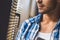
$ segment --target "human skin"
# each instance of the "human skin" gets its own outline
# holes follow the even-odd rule
[[[52,31],[56,24],[59,18],[57,17],[59,16],[58,13],[51,12],[54,11],[56,8],[57,4],[57,0],[36,0],[37,5],[38,9],[38,13],[39,11],[42,15],[42,19],[40,23],[40,28],[41,26],[40,32],[49,33]]]
[[[37,5],[38,9],[39,12],[43,14],[49,12],[55,8],[57,3],[57,0],[36,0]]]

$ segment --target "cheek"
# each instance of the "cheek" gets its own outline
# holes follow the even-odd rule
[[[43,3],[46,7],[47,6],[51,5],[51,1],[49,0],[44,0]]]

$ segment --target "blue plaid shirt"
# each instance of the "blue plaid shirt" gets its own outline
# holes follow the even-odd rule
[[[34,39],[36,36],[39,30],[39,23],[41,18],[41,14],[38,14],[38,15],[32,18],[26,20],[21,24],[23,25],[20,25],[18,32],[16,36],[16,40],[34,40]],[[60,18],[59,20],[55,26],[55,27],[52,32],[51,35],[51,36],[54,35],[53,38],[53,40],[60,40]],[[51,39],[50,38],[50,40],[51,40]]]

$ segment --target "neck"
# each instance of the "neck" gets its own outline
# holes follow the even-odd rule
[[[57,16],[56,15],[52,15],[44,14],[42,18],[42,21],[40,23],[41,28],[40,32],[44,32],[47,33],[45,32],[50,33],[52,31],[56,24],[58,20]],[[48,30],[48,31],[47,32],[47,30]]]
[[[48,22],[52,21],[53,22],[57,22],[59,18],[59,14],[57,12],[56,14],[56,10],[55,12],[51,12],[49,13],[43,14],[42,19],[43,22]]]
[[[60,13],[58,13],[58,9],[56,9],[52,11],[44,14],[42,14],[42,20],[40,22],[40,28],[41,26],[40,31],[40,32],[51,32],[54,28],[57,22],[60,17]],[[58,8],[58,7],[57,6],[57,8]],[[48,30],[49,31],[47,31],[47,30]]]
[[[57,5],[57,7],[53,10],[44,14],[43,13],[42,21],[48,21],[49,22],[50,21],[57,22],[60,17],[59,5]]]

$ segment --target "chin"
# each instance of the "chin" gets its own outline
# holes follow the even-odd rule
[[[46,11],[42,10],[37,11],[42,14],[45,14],[45,12]]]

